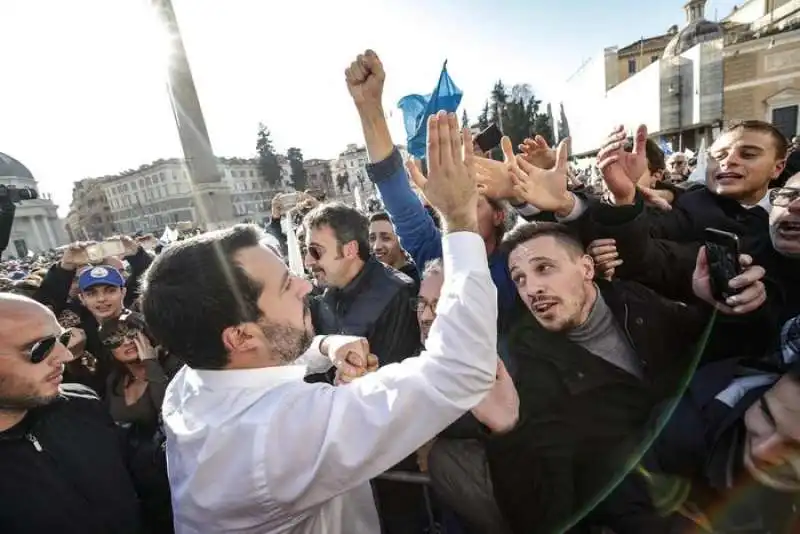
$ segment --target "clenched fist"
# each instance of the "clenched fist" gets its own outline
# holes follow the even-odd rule
[[[371,50],[367,50],[356,58],[345,71],[345,75],[348,89],[357,107],[381,106],[382,95],[385,78],[385,74],[382,63],[375,52]]]

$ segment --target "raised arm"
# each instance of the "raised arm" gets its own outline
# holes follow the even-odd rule
[[[461,140],[455,115],[440,115],[429,120],[429,178],[425,191],[426,196],[442,213],[448,233],[442,240],[445,281],[437,309],[438,313],[422,355],[389,365],[346,386],[337,388],[318,388],[313,392],[298,390],[294,398],[285,400],[294,408],[278,415],[285,420],[270,423],[286,430],[279,439],[264,443],[264,454],[269,458],[280,458],[293,450],[293,462],[269,462],[266,475],[276,499],[297,511],[304,510],[360,485],[391,467],[432,438],[461,415],[478,404],[493,385],[497,368],[496,293],[488,268],[485,246],[477,231],[477,190],[469,170],[471,159],[471,142],[468,131],[465,136],[466,156],[461,158]],[[299,418],[316,423],[300,427],[291,423]]]
[[[385,117],[382,102],[383,85],[386,76],[382,64],[374,52],[368,51],[362,55],[348,68],[347,85],[360,117],[366,145],[371,163],[367,168],[370,179],[376,185],[387,211],[391,218],[402,246],[411,256],[421,270],[428,261],[442,256],[441,235],[419,199],[412,189],[400,153],[394,146]]]

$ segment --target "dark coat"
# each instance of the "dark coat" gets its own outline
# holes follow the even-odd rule
[[[53,403],[31,410],[22,422],[0,434],[0,502],[0,533],[34,534],[57,532],[63,534],[133,534],[142,532],[139,502],[129,472],[117,429],[101,402],[83,386],[68,384],[63,387],[64,394]]]
[[[371,352],[378,356],[381,364],[398,362],[417,353],[421,345],[420,334],[415,305],[416,295],[413,282],[410,278],[370,257],[365,263],[361,272],[344,288],[327,288],[322,296],[311,299],[312,321],[317,334],[342,334],[365,337],[369,343]]]
[[[611,283],[599,282],[601,293],[617,321],[626,333],[639,359],[645,377],[641,380],[570,341],[564,334],[544,331],[529,313],[524,314],[512,333],[510,345],[519,367],[514,378],[520,399],[520,423],[511,433],[487,440],[487,452],[497,501],[513,531],[523,534],[555,532],[590,502],[624,464],[623,459],[629,449],[624,443],[638,444],[638,436],[645,428],[653,407],[667,397],[675,394],[686,376],[695,353],[694,346],[708,319],[708,311],[666,300],[644,286],[631,282],[616,281]]]

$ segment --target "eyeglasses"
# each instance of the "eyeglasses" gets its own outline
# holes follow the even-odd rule
[[[770,191],[769,198],[771,205],[779,207],[786,207],[799,198],[800,198],[800,188],[785,188],[774,189]]]
[[[47,359],[55,347],[58,342],[65,347],[67,347],[71,338],[72,333],[71,330],[67,330],[57,335],[49,336],[38,341],[26,352],[31,363],[37,364]]]
[[[135,339],[141,331],[141,330],[134,328],[130,328],[128,329],[121,329],[102,340],[102,344],[103,346],[112,350],[117,348],[124,344],[127,341]]]
[[[430,308],[431,313],[436,314],[436,308],[438,303],[438,299],[429,302],[421,298],[417,298],[415,304],[416,313],[420,314],[424,313],[427,308]]]
[[[324,254],[324,250],[319,247],[315,245],[309,245],[307,248],[307,253],[312,259],[319,262]]]

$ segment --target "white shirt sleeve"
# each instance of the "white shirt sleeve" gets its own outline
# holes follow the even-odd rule
[[[274,413],[269,425],[285,430],[263,443],[263,454],[266,459],[266,483],[273,498],[297,511],[306,509],[363,484],[402,460],[479,402],[492,386],[496,375],[497,308],[496,291],[490,275],[483,240],[475,233],[461,232],[443,236],[443,260],[445,280],[437,308],[438,315],[432,327],[423,353],[400,363],[388,365],[345,386],[333,388],[310,384],[293,390],[285,400],[292,408]]]
[[[569,214],[563,217],[555,216],[556,220],[559,222],[571,222],[576,220],[586,211],[587,207],[586,203],[579,195],[572,194],[575,201],[573,208]],[[530,204],[528,203],[519,206],[514,206],[517,212],[524,217],[531,217],[541,213],[541,210]]]
[[[321,335],[314,337],[311,344],[307,350],[295,361],[295,365],[301,365],[306,366],[306,374],[315,374],[327,372],[333,365],[330,359],[321,352],[321,346],[322,340],[328,336]]]

